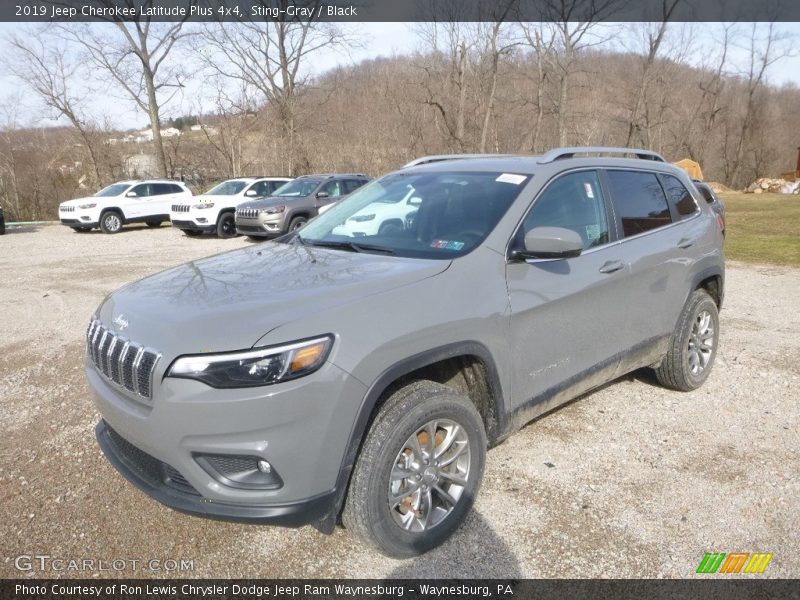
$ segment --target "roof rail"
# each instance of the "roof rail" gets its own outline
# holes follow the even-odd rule
[[[438,162],[453,160],[478,159],[485,158],[506,158],[516,156],[511,154],[444,154],[442,155],[432,155],[419,157],[409,162],[401,167],[404,168]]]
[[[561,159],[573,158],[575,154],[615,154],[634,155],[637,159],[650,160],[660,162],[667,162],[660,154],[649,150],[632,148],[616,147],[586,146],[584,147],[570,147],[556,148],[549,151],[542,155],[537,161],[539,163],[549,163]]]

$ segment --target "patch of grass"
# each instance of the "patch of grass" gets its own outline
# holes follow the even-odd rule
[[[725,250],[728,259],[748,262],[800,266],[800,196],[796,195],[766,194],[721,193],[720,196],[726,207],[727,220]]]

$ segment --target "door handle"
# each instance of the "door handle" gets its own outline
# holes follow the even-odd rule
[[[677,246],[680,248],[685,249],[690,247],[694,244],[694,240],[689,238],[682,238],[678,241]]]
[[[624,268],[625,264],[621,261],[617,260],[611,260],[606,262],[600,267],[599,272],[609,274],[607,273],[612,273]]]

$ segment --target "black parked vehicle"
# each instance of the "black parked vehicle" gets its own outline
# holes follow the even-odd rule
[[[3,235],[5,232],[5,221],[3,209],[0,205],[0,235]]]

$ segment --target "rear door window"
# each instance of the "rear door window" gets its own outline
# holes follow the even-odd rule
[[[691,194],[678,178],[668,175],[662,175],[662,183],[669,199],[675,209],[676,213],[682,218],[692,215],[697,212],[698,208],[694,199]]]
[[[649,231],[670,224],[672,219],[666,196],[657,176],[653,173],[635,171],[613,170],[608,170],[607,174],[614,208],[622,226],[622,233],[625,238]]]
[[[172,184],[161,183],[151,184],[152,191],[152,195],[164,195],[174,193]]]

